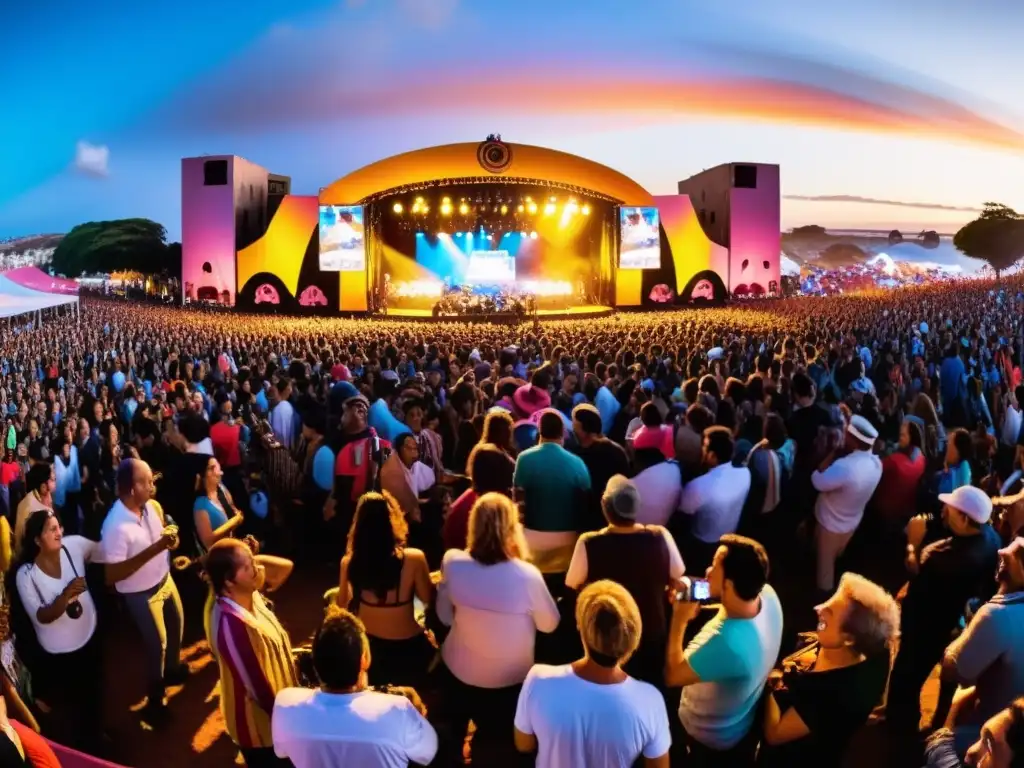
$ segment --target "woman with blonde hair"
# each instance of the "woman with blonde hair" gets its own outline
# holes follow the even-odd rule
[[[841,765],[848,745],[883,697],[889,673],[891,656],[899,627],[899,609],[893,597],[878,585],[855,573],[845,573],[832,597],[816,609],[818,621],[811,645],[783,660],[781,675],[773,673],[769,680],[770,693],[765,708],[764,733],[759,766],[815,765],[824,768]]]
[[[450,676],[453,735],[459,743],[471,718],[476,726],[475,740],[500,743],[503,750],[510,748],[511,723],[521,685],[534,662],[535,632],[553,633],[559,623],[559,612],[539,570],[527,560],[529,555],[516,505],[505,495],[487,492],[476,501],[469,515],[467,550],[449,550],[444,557],[437,604],[438,619],[452,628],[442,647],[442,656]]]
[[[664,697],[653,685],[631,678],[622,668],[639,645],[643,625],[636,602],[623,586],[608,580],[599,580],[582,589],[576,604],[576,620],[584,649],[584,658],[563,666],[535,665],[522,685],[514,721],[515,748],[524,753],[537,752],[537,768],[558,768],[562,766],[604,766],[608,768],[628,768],[636,764],[642,754],[646,768],[668,768],[671,737]]]

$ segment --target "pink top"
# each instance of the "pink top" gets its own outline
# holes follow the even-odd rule
[[[635,433],[633,439],[634,450],[653,448],[659,449],[667,459],[672,459],[676,456],[672,428],[666,425],[653,428],[642,426]]]

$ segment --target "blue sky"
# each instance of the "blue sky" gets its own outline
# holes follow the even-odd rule
[[[673,192],[677,180],[724,161],[778,162],[783,168],[783,225],[957,229],[987,199],[1024,209],[1024,121],[1019,72],[1024,71],[1024,4],[1013,0],[867,0],[836,6],[803,0],[648,1],[634,10],[620,0],[496,2],[492,0],[179,1],[173,4],[57,1],[7,5],[0,13],[4,41],[0,56],[4,184],[0,186],[0,237],[64,231],[83,221],[144,215],[164,223],[172,239],[180,235],[179,159],[196,154],[236,153],[293,178],[293,190],[310,194],[351,170],[397,152],[451,141],[475,141],[495,130],[512,142],[540,144],[580,154],[623,170],[656,194]]]

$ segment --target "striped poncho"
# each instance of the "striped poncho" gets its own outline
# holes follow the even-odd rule
[[[289,637],[261,595],[254,592],[252,613],[224,596],[215,599],[209,627],[209,644],[219,664],[222,711],[227,733],[240,748],[272,747],[271,716],[276,695],[281,689],[298,686]]]

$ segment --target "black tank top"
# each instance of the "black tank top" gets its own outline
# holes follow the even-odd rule
[[[587,582],[591,583],[603,579],[609,579],[624,586],[637,603],[643,624],[643,643],[659,642],[666,636],[667,628],[665,589],[669,580],[669,559],[668,550],[663,534],[659,531],[649,529],[630,534],[601,533],[585,538],[587,558]]]

